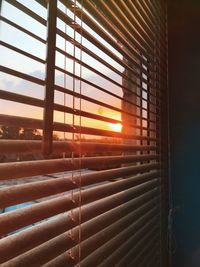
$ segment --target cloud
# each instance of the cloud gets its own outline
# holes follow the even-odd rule
[[[45,91],[44,87],[28,81],[21,79],[15,77],[10,75],[6,75],[4,79],[2,79],[3,87],[1,87],[5,90],[27,96],[30,96],[35,98],[44,99],[44,95]],[[23,116],[33,118],[42,118],[42,109],[35,107],[18,103],[2,100],[1,99],[0,112],[1,113],[5,114]],[[121,100],[111,96],[90,85],[86,83],[82,82],[82,93],[90,97],[103,102],[121,108]],[[97,114],[104,116],[115,118],[115,117],[119,118],[119,113],[108,109],[102,106],[97,105],[81,99],[82,110]],[[109,91],[121,96],[122,96],[122,89],[119,87],[96,75],[87,76],[87,80],[102,87]],[[64,76],[61,72],[56,72],[55,80],[57,85],[64,86]],[[44,79],[44,73],[40,70],[36,70],[28,74],[39,79]],[[55,99],[56,103],[63,104],[64,102],[64,94],[60,93],[55,94]],[[67,76],[66,84],[68,89],[73,90],[73,77]],[[121,78],[113,75],[113,73],[108,73],[107,76],[120,83],[121,83]],[[72,107],[72,96],[67,95],[67,105]],[[76,92],[80,93],[80,84],[76,79],[75,87]],[[76,99],[76,104],[75,108],[80,109],[80,101]],[[60,119],[64,117],[59,113],[55,117]],[[103,115],[99,111],[103,109]]]
[[[4,88],[10,88],[12,90],[13,87],[14,89],[14,81],[5,79],[2,79],[1,83],[3,84],[1,85],[3,89]]]

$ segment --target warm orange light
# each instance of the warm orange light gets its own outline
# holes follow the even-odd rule
[[[112,130],[112,131],[119,132],[121,132],[122,128],[122,124],[120,123],[115,123],[117,124],[110,123],[109,127],[110,126]]]
[[[120,122],[116,123],[110,123],[105,121],[88,119],[89,118],[82,117],[81,122],[81,126],[86,127],[98,129],[106,130],[120,133],[122,130],[122,125]],[[120,121],[121,121],[121,118],[120,113],[114,112],[110,112],[106,110],[104,112],[104,116],[102,116]],[[55,111],[54,114],[54,121],[63,123],[62,122],[64,121],[64,117],[62,112]],[[66,119],[67,123],[72,124],[73,120],[72,121],[73,116],[72,114],[68,114],[66,115],[67,121]],[[75,117],[74,123],[75,125],[79,125],[80,121],[79,117]],[[88,109],[91,113],[92,108],[91,110],[89,106]],[[101,112],[97,112],[99,113],[101,113],[103,112],[100,110]],[[57,134],[60,135],[60,133]]]

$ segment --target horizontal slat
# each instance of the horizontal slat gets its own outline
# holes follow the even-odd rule
[[[73,196],[73,201],[70,196],[57,197],[53,199],[44,201],[40,203],[36,204],[13,211],[5,213],[0,215],[0,234],[3,235],[16,230],[25,226],[58,214],[69,210],[77,207],[79,203],[79,192],[75,192]],[[135,186],[137,192],[137,187],[150,186],[154,184],[155,187],[158,183],[158,179],[154,178],[159,176],[155,173],[150,174],[145,174],[138,177],[142,178],[139,181],[137,176],[126,179],[121,180],[103,185],[95,186],[94,188],[86,189],[81,192],[81,204],[84,205],[97,200],[130,188],[130,187]],[[143,182],[144,180],[144,185],[139,185]]]
[[[53,141],[53,153],[58,154],[64,152],[74,152],[81,155],[85,153],[96,154],[104,152],[104,153],[125,152],[148,151],[158,151],[158,148],[155,146],[143,146],[145,145],[138,146],[122,144],[101,143],[91,142],[79,142],[59,141]],[[0,154],[6,154],[15,153],[19,154],[42,153],[42,141],[34,140],[14,140],[0,139]]]
[[[65,232],[64,237],[66,237],[61,240],[57,237],[48,242],[45,246],[39,246],[32,251],[30,251],[15,258],[11,260],[6,263],[2,263],[1,266],[4,267],[25,267],[29,266],[32,267],[37,266],[41,266],[49,260],[59,255],[59,250],[63,250],[63,246],[66,250],[75,245],[76,245],[76,241],[70,236],[71,235],[66,233]]]
[[[129,77],[125,74],[120,71],[114,66],[110,64],[110,63],[106,61],[101,57],[96,54],[92,51],[87,48],[87,47],[79,45],[81,44],[75,40],[59,29],[57,29],[57,34],[63,38],[64,40],[68,41],[76,47],[78,48],[82,48],[80,49],[87,54],[101,63],[114,72],[127,80],[128,80],[134,85],[138,87],[138,84],[133,79]],[[115,61],[119,61],[118,63],[124,67],[128,67],[128,65],[123,61],[117,57]],[[141,78],[141,77],[135,70],[130,67],[127,69],[130,69],[132,73],[135,77]]]
[[[66,213],[61,215],[56,218],[46,222],[44,222],[31,228],[17,234],[4,238],[0,242],[0,250],[2,257],[2,261],[6,261],[21,254],[30,249],[45,242],[54,237],[63,233],[73,227],[79,225],[79,209],[73,209],[73,217]],[[93,218],[121,205],[129,205],[131,202],[133,205],[133,209],[138,207],[149,201],[153,198],[158,195],[158,190],[144,187],[144,191],[140,191],[136,192],[134,188],[127,190],[125,195],[123,192],[119,193],[114,196],[110,196],[89,205],[81,207],[81,222],[83,223]]]
[[[83,241],[87,239],[101,231],[100,237],[104,231],[104,230],[109,232],[109,229],[107,227],[111,228],[118,228],[119,232],[123,230],[126,226],[126,223],[128,226],[130,222],[132,223],[137,220],[148,211],[155,207],[157,205],[158,201],[158,196],[157,196],[153,198],[148,202],[140,206],[135,206],[135,201],[131,201],[126,204],[122,204],[122,205],[102,215],[97,217],[98,218],[93,219],[86,223],[81,225],[81,240]],[[78,240],[79,232],[79,226],[77,226],[77,227],[73,229],[73,237],[77,240]],[[83,258],[84,256],[84,248],[83,250]],[[88,253],[86,248],[86,254]],[[114,225],[112,224],[116,224],[116,227]],[[122,229],[120,227],[123,225]]]
[[[43,107],[44,105],[44,101],[40,99],[35,98],[23,95],[14,93],[12,92],[1,90],[0,91],[0,98],[5,100],[14,101],[14,102],[26,104],[35,106],[39,107]]]
[[[119,178],[124,176],[137,174],[137,173],[151,170],[160,166],[157,164],[144,164],[142,169],[141,166],[126,167],[113,169],[104,171],[100,171],[88,174],[81,174],[81,176],[74,176],[72,181],[72,177],[51,179],[43,181],[38,182],[34,182],[10,187],[5,187],[0,189],[0,208],[4,208],[8,206],[30,201],[68,191],[77,188],[79,184],[81,178],[81,186],[86,186],[90,185],[104,182],[113,179]],[[152,176],[153,175],[158,174],[158,171],[154,171],[147,175],[148,179],[148,175]]]
[[[133,91],[130,87],[130,85],[126,86],[122,83],[120,83],[114,80],[108,76],[99,71],[92,66],[80,60],[68,53],[64,51],[57,47],[57,51],[67,57],[78,63],[82,67],[86,67],[84,68],[88,69],[93,72],[100,77],[101,77],[116,85],[119,88],[136,96],[143,100],[147,100],[141,95],[141,92],[139,94],[136,89]],[[73,77],[100,90],[119,99],[123,99],[123,101],[132,104],[141,108],[145,110],[142,106],[137,105],[137,103],[133,103],[125,99],[124,99],[118,95],[113,93],[106,89],[88,81],[89,80],[81,78],[77,75],[74,75],[70,72],[60,68],[57,65],[57,70],[64,72],[68,75]],[[140,83],[138,86],[138,83],[133,83],[139,90],[139,91],[147,92],[150,96],[155,97],[155,94],[150,91],[147,89],[141,88]],[[148,86],[152,86],[149,82],[141,77],[140,78],[141,82],[145,82]],[[149,98],[148,102],[154,105],[154,101],[153,103]],[[157,98],[161,98],[158,95]]]
[[[151,247],[148,251],[145,255],[146,256],[142,258],[139,263],[139,267],[146,267],[148,263],[149,265],[149,267],[153,267],[160,264],[159,261],[160,261],[159,252],[160,249],[158,244],[156,247],[152,248]]]
[[[54,129],[55,131],[68,132],[79,133],[93,135],[103,136],[107,136],[120,138],[129,139],[140,140],[159,141],[155,138],[146,136],[138,135],[125,134],[107,130],[97,129],[98,128],[82,127],[77,125],[73,125],[55,122],[54,125]],[[38,119],[27,118],[23,117],[13,116],[8,115],[0,114],[0,124],[10,126],[14,126],[27,128],[34,129],[42,129],[43,127],[43,121]]]
[[[56,70],[67,75],[71,76],[71,77],[81,81],[91,86],[116,98],[123,100],[123,101],[139,107],[141,108],[142,107],[136,104],[138,103],[134,103],[126,99],[122,99],[124,98],[120,96],[92,82],[91,82],[87,79],[82,78],[79,76],[58,66],[55,66]],[[141,94],[137,93],[137,90],[134,91],[122,85],[119,86],[124,89],[126,91],[132,93],[132,95],[138,96],[139,97],[144,100],[145,100],[142,96]],[[158,90],[155,88],[155,84],[149,84],[149,81],[143,78],[143,76],[142,76],[138,78],[140,79],[140,81],[145,83],[148,86],[152,88],[154,88],[155,92]],[[155,97],[155,93],[150,92],[148,89],[141,88],[141,84],[139,84],[138,86],[137,84],[137,89],[139,89],[141,91],[148,92],[149,95],[153,97]],[[161,97],[158,93],[155,98],[160,99]],[[154,105],[156,104],[149,99],[149,104],[150,102],[153,106]],[[77,58],[76,61],[78,62]],[[84,64],[85,63],[81,64],[84,65]],[[96,70],[95,72],[97,72]]]
[[[40,16],[28,8],[24,5],[23,5],[17,1],[7,0],[5,0],[5,1],[14,6],[18,9],[20,10],[40,23],[45,26],[46,26],[46,20],[44,19]]]
[[[139,259],[138,254],[141,258],[141,251],[143,254],[144,250],[146,253],[146,248],[148,244],[148,248],[155,247],[155,243],[158,238],[158,234],[156,230],[152,231],[152,228],[150,231],[139,240],[135,243],[135,239],[133,243],[132,242],[131,237],[119,246],[119,248],[107,258],[98,266],[101,267],[107,267],[114,266],[118,267],[131,266],[139,266],[139,262],[138,261],[136,265],[132,264],[132,262],[136,262]],[[128,262],[126,260],[129,255],[131,255]],[[131,244],[132,248],[130,249],[129,250]],[[142,254],[144,257],[146,256]]]
[[[64,253],[60,255],[52,260],[43,265],[43,267],[58,267],[75,266],[78,262],[78,261],[74,259],[72,255],[69,254],[71,253],[65,252]]]
[[[105,46],[95,38],[94,37],[94,36],[87,32],[82,28],[79,26],[76,28],[76,32],[78,32],[82,35],[84,30],[84,36],[84,37],[94,44],[101,50],[107,53],[110,57],[123,66],[127,69],[131,71],[131,73],[137,77],[142,81],[146,82],[148,85],[150,82],[150,86],[153,87],[154,87],[154,83],[151,83],[152,78],[150,81],[143,79],[142,75],[137,73],[137,71],[128,64],[117,56]],[[59,17],[62,19],[70,25],[73,24],[73,20],[68,17],[66,17],[64,13]],[[141,70],[141,73],[146,74],[150,79],[150,72],[146,71],[143,67]],[[61,31],[58,31],[60,35],[63,35]],[[123,48],[120,48],[120,54],[123,50]],[[152,69],[151,72],[152,74],[154,71],[154,69]],[[58,13],[60,14],[63,12],[59,11]],[[148,65],[147,61],[145,61],[146,65]],[[139,67],[140,69],[142,65],[139,65]],[[80,44],[77,46],[80,47]],[[143,60],[143,59],[144,58],[140,59]],[[130,58],[130,53],[129,56]],[[133,57],[132,60],[133,62]],[[155,75],[154,78],[156,77]]]
[[[131,261],[136,262],[138,261],[138,255],[140,255],[142,250],[142,253],[145,246],[145,249],[147,244],[148,246],[149,250],[152,247],[155,247],[156,243],[158,242],[159,238],[158,225],[156,229],[154,229],[154,232],[150,231],[140,239],[137,243],[138,244],[132,244],[133,248],[134,249],[130,249],[130,240],[127,240],[122,246],[124,250],[124,252],[125,253],[121,254],[121,259],[119,259],[119,262],[116,258],[116,262],[118,262],[115,267],[123,267],[128,265]],[[134,265],[134,264],[131,266],[137,266],[139,265],[139,261],[138,263]],[[149,246],[151,245],[151,247],[150,248]],[[142,256],[145,257],[145,255]],[[129,245],[129,250],[128,248]]]
[[[116,10],[118,7],[117,5],[113,6],[111,0],[111,4],[110,2],[108,6],[106,2],[99,0],[96,4],[98,8],[101,12],[105,14],[106,21],[109,16],[109,21],[111,22],[119,36],[121,36],[121,38],[124,38],[123,43],[124,43],[126,47],[130,49],[130,52],[137,51],[138,51],[138,55],[136,52],[135,56],[140,60],[141,54],[145,56],[150,63],[153,56],[153,47],[149,46],[149,44],[145,42],[144,41],[133,26],[132,24],[127,26],[122,21],[122,20],[119,15],[116,14]],[[140,63],[143,63],[142,59]]]
[[[162,19],[160,19],[160,12],[155,12],[155,8],[154,4],[153,4],[149,1],[141,1],[143,6],[143,7],[148,15],[149,17],[156,26],[159,25],[159,26],[161,30],[159,31],[163,32],[161,31],[165,32],[165,24],[164,26],[165,17],[162,17]]]
[[[102,260],[114,250],[117,249],[122,240],[132,237],[133,242],[134,242],[141,238],[148,230],[151,231],[155,231],[155,228],[157,228],[157,226],[155,226],[155,221],[156,217],[153,218],[155,219],[147,221],[147,220],[143,223],[143,227],[142,225],[136,223],[134,224],[124,231],[116,236],[116,237],[110,240],[110,242],[107,242],[103,247],[99,249],[88,257],[83,261],[81,261],[81,266],[97,266],[95,265],[101,263]],[[63,254],[58,257],[57,256],[56,262],[59,262],[60,266],[64,266],[65,262],[65,258]],[[77,258],[73,259],[75,260],[68,266],[75,266],[78,262]],[[52,261],[49,266],[53,267],[54,261]],[[133,231],[133,236],[131,235],[131,231]],[[138,228],[139,232],[136,232]],[[48,266],[49,265],[46,265],[44,266]]]
[[[143,6],[142,3],[142,1],[136,1],[134,2],[130,0],[128,0],[129,6],[132,11],[138,10],[139,13],[141,17],[147,26],[152,29],[152,31],[156,32],[156,24],[151,20],[146,12],[146,11]]]
[[[118,56],[105,45],[101,42],[94,36],[90,33],[88,32],[82,27],[78,25],[77,29],[76,27],[76,32],[77,32],[97,47],[115,61],[120,64],[122,61],[119,56]],[[137,63],[137,61],[133,55],[135,54],[135,55],[139,57],[141,61],[145,60],[140,56],[137,53],[129,43],[127,47],[125,46],[127,49],[131,49],[131,53],[129,52],[124,52],[127,50],[122,47],[118,46],[116,40],[114,43],[110,35],[106,34],[105,35],[105,31],[103,32],[101,28],[96,25],[95,26],[98,27],[99,34],[104,36],[109,43],[127,58],[129,59],[136,69],[137,67],[140,69],[141,65]],[[72,26],[73,24],[73,20],[69,17],[65,15],[62,11],[58,10],[58,16],[61,20],[65,21],[68,25]],[[85,0],[84,5],[85,8],[87,4],[88,5],[92,6],[92,3],[86,2]],[[90,25],[94,27],[94,23],[91,19],[90,21]],[[136,70],[132,68],[133,73],[137,74]],[[100,11],[95,7],[96,14],[95,15]],[[124,38],[121,37],[122,43],[124,43]],[[84,14],[83,20],[84,19],[85,19],[87,15]],[[143,69],[144,73],[149,74]],[[77,13],[77,17],[81,15]],[[128,68],[128,64],[125,63],[127,66]],[[129,66],[128,70],[131,67]],[[127,45],[127,40],[126,43]]]
[[[149,29],[154,33],[155,37],[155,41],[159,40],[157,38],[158,30],[156,28],[157,23],[153,23],[155,22],[151,20],[148,15],[145,11],[142,5],[142,1],[134,1],[128,0],[127,2],[129,9],[133,12],[138,12],[141,19],[145,25]],[[154,56],[156,56],[155,54]]]
[[[94,157],[70,158],[56,159],[44,160],[26,161],[22,162],[18,162],[0,163],[0,180],[13,179],[26,177],[61,172],[79,169],[89,168],[101,166],[105,168],[110,166],[108,165],[113,165],[125,163],[131,163],[144,161],[151,160],[158,160],[160,156],[156,155],[152,155],[146,154],[148,155],[135,155],[113,156],[100,156]],[[139,172],[150,168],[157,168],[160,166],[154,163],[153,165],[143,166],[137,166]]]
[[[15,266],[27,266],[27,263],[30,262],[30,266],[34,266],[34,264],[43,264],[59,255],[63,252],[72,247],[76,244],[79,237],[79,226],[73,229],[72,237],[69,233],[64,233],[58,236],[38,247],[30,251],[25,254],[14,259]],[[151,202],[144,205],[138,208],[132,212],[131,211],[130,206],[128,210],[127,208],[127,213],[121,214],[119,213],[118,209],[113,210],[108,213],[94,219],[86,223],[82,224],[81,229],[81,235],[82,243],[86,239],[108,226],[116,231],[120,225],[129,225],[131,221],[136,220],[141,216],[145,214],[150,209],[152,209],[155,204],[155,198]],[[12,266],[12,260],[8,263]],[[116,222],[113,225],[112,222]]]
[[[155,38],[155,34],[144,22],[141,18],[139,14],[138,15],[138,10],[131,10],[129,6],[128,5],[128,1],[125,2],[121,0],[119,2],[118,0],[118,5],[122,12],[124,12],[127,18],[138,31],[144,38],[146,40],[150,43],[152,47]]]
[[[111,96],[130,104],[136,107],[142,108],[140,104],[139,106],[137,103],[124,98],[121,96],[110,91],[110,90],[103,88],[105,87],[100,86],[93,82],[91,82],[87,79],[85,79],[71,72],[57,66],[54,68],[60,72],[70,76],[71,77],[89,85]],[[141,96],[142,95],[135,92],[132,91],[131,94],[139,97],[144,100],[147,100]],[[150,101],[149,99],[149,103],[152,103],[150,104],[155,105],[155,103]],[[149,112],[155,114],[156,116],[156,113],[149,110]],[[153,96],[155,97],[154,93]],[[151,95],[151,93],[148,94]],[[158,107],[157,107],[158,109],[160,108]],[[143,91],[145,91],[144,89]],[[157,98],[159,98],[158,96]],[[141,91],[141,88],[140,89]]]
[[[70,108],[59,104],[54,103],[54,110],[65,112],[71,114],[88,118],[93,119],[99,120],[112,123],[122,123],[122,121],[120,120],[98,115],[93,113],[84,111],[82,110]],[[12,101],[29,105],[31,105],[43,108],[44,106],[44,102],[43,100],[15,93],[2,90],[0,90],[0,98],[5,100]],[[128,122],[123,122],[123,125],[140,129],[147,130],[155,131],[156,130],[152,129],[136,125],[132,123]],[[91,102],[92,103],[96,104],[94,100],[85,96],[80,96],[80,98],[84,99]],[[120,109],[114,109],[122,114],[123,114],[127,114]],[[132,116],[135,118],[139,117],[141,120],[142,118],[131,113],[131,117]],[[98,105],[104,106],[102,102],[98,101]],[[69,94],[74,96],[74,92],[72,90]],[[68,93],[68,90],[65,89],[65,93]],[[155,121],[147,120],[154,123],[155,123]],[[143,110],[147,110],[146,108],[142,109]],[[148,118],[144,118],[145,121]]]
[[[112,71],[113,71],[120,76],[125,80],[131,83],[136,88],[141,90],[140,85],[131,77],[125,73],[123,72],[121,72],[108,62],[103,59],[93,52],[86,47],[82,46],[81,45],[81,50],[104,65]],[[118,63],[126,69],[130,71],[131,75],[132,76],[136,77],[147,84],[149,86],[153,88],[158,92],[157,88],[147,80],[142,77],[141,74],[139,74],[129,65],[124,61],[126,60],[118,59],[119,58],[115,59],[119,61]],[[78,48],[80,48],[80,43],[79,43],[63,32],[61,30],[57,29],[57,33],[63,38],[68,41],[72,44],[76,46]],[[155,79],[155,75],[151,77],[151,75],[147,73],[146,72],[144,68],[142,68],[141,71],[147,75],[148,75],[149,79],[153,80]],[[143,91],[148,91],[149,94],[153,96],[155,96],[154,94],[143,88]],[[135,94],[135,92],[131,92],[134,94]]]
[[[141,1],[139,2],[144,12],[142,13],[145,18],[147,22],[148,20],[149,25],[152,25],[152,29],[153,27],[155,29],[155,33],[157,38],[156,41],[159,42],[159,46],[157,43],[157,49],[161,49],[161,53],[159,53],[159,58],[162,58],[166,53],[166,42],[165,38],[166,32],[166,28],[163,24],[165,19],[165,17],[162,17],[162,19],[159,19],[159,15],[158,13],[154,14],[152,13],[151,4],[149,6],[148,2],[144,1]]]
[[[102,260],[109,256],[110,254],[119,248],[119,244],[120,244],[122,240],[126,240],[130,238],[131,237],[135,242],[131,244],[129,242],[129,249],[142,237],[147,233],[153,229],[157,228],[156,221],[158,220],[158,216],[156,213],[156,207],[148,212],[143,216],[142,216],[135,222],[128,225],[125,224],[124,228],[120,229],[112,232],[112,226],[109,232],[106,231],[108,229],[105,229],[105,234],[101,234],[104,236],[102,238],[108,241],[107,243],[104,243],[97,239],[97,243],[99,241],[100,244],[94,245],[96,244],[95,239],[88,240],[84,241],[89,244],[88,245],[86,253],[89,256],[82,261],[81,260],[81,265],[82,267],[93,266],[100,264]],[[94,250],[98,245],[102,246],[98,249]],[[94,251],[92,254],[89,255],[89,250],[90,252]],[[83,252],[83,246],[82,247],[82,254]],[[90,247],[91,251],[89,249]],[[110,238],[105,238],[108,237]],[[83,245],[84,242],[82,244]]]
[[[155,120],[151,120],[145,117],[137,115],[137,114],[123,110],[119,108],[108,104],[98,100],[94,98],[92,98],[82,94],[82,95],[76,92],[74,92],[66,88],[59,86],[56,85],[55,88],[57,91],[68,94],[73,96],[93,103],[116,111],[121,112],[121,114],[125,114],[133,117],[134,118],[142,119],[146,121],[149,121],[154,123],[156,122]],[[159,114],[153,113],[155,117],[159,117]],[[134,106],[136,106],[135,104]]]
[[[80,110],[71,108],[58,104],[54,104],[54,109],[58,111],[65,112],[71,114],[73,114],[79,116],[90,118],[107,122],[116,123],[121,123],[121,121],[107,117],[102,116],[94,114],[94,113],[87,112]],[[44,106],[44,101],[39,99],[22,95],[0,90],[0,98],[5,99],[10,101],[14,101],[20,103],[37,106],[43,108]]]
[[[45,81],[40,79],[26,74],[12,69],[2,66],[0,66],[0,71],[11,75],[15,76],[19,78],[21,78],[34,83],[44,86],[45,85]]]
[[[32,59],[39,62],[43,64],[45,64],[45,60],[44,60],[29,53],[16,47],[2,41],[0,41],[0,45],[1,45],[20,54]]]
[[[154,35],[152,35],[148,30],[146,33],[138,22],[134,15],[136,15],[134,13],[130,12],[125,3],[126,2],[118,1],[117,5],[116,2],[113,0],[111,2],[112,4],[111,9],[116,13],[114,14],[119,15],[118,19],[120,19],[126,28],[129,28],[130,30],[129,32],[135,35],[135,37],[139,42],[142,46],[143,43],[145,48],[146,47],[148,52],[148,50],[149,48],[151,53],[152,53],[152,49],[154,46]],[[146,46],[147,44],[148,46],[148,47]],[[121,6],[120,4],[121,2]],[[137,37],[138,35],[138,39]],[[140,41],[141,39],[141,43]]]
[[[84,10],[82,11],[82,16],[80,16],[80,14],[81,12],[76,12],[81,10],[77,9],[76,10],[78,11],[75,11],[76,16],[77,16],[80,18],[96,32],[105,40],[116,49],[118,50],[119,49],[120,51],[122,50],[123,52],[123,48],[119,46],[118,47],[118,49],[117,49],[117,43],[116,41],[112,39],[111,35],[107,34],[107,32],[102,29],[99,25],[84,12]],[[63,0],[61,0],[63,4],[65,4],[73,13],[74,11],[72,6],[73,4],[73,2],[69,1],[67,3]],[[144,60],[139,53],[138,55],[137,53],[137,57],[139,57],[142,61]],[[107,25],[109,25],[109,21],[107,21]],[[95,13],[99,12],[97,11],[99,10],[95,10],[96,11]],[[103,23],[102,19],[101,22]],[[106,29],[108,28],[106,27],[105,27]],[[134,51],[135,53],[137,52],[135,51]],[[111,27],[111,24],[110,25]]]
[[[128,58],[135,66],[139,65],[139,69],[141,67],[137,62],[136,57],[141,63],[144,62],[144,59],[138,51],[140,51],[137,44],[135,44],[136,47],[132,46],[133,42],[128,42],[126,38],[119,31],[119,27],[115,27],[116,23],[113,23],[113,21],[111,21],[111,17],[110,15],[108,20],[104,15],[102,11],[99,7],[100,2],[96,3],[92,3],[91,1],[85,1],[83,5],[90,13],[92,13],[95,18],[100,24],[104,26],[104,27],[110,34],[111,37],[112,36],[117,40],[123,45],[119,51],[121,52],[119,53],[125,52],[122,50],[128,50],[128,54],[124,54],[125,58]],[[112,39],[109,36],[103,37],[107,40]],[[112,47],[113,45],[116,49],[116,45],[112,44]],[[78,1],[81,2],[80,0]],[[97,7],[98,4],[98,9]],[[145,54],[145,49],[144,52]]]
[[[111,18],[112,17],[108,11],[107,16],[105,19],[102,14],[102,13],[97,10],[96,9],[96,4],[92,7],[93,4],[91,2],[87,1],[84,2],[84,7],[86,7],[93,15],[94,13],[95,18],[98,18],[99,21],[106,29],[110,28],[109,29],[113,28],[113,25],[117,25],[115,24],[117,23],[112,21],[111,26],[108,25]],[[136,57],[138,59],[142,62],[149,68],[149,61],[145,61],[143,62],[144,58],[137,54]],[[119,34],[116,36],[116,28],[114,32],[111,30],[112,31],[112,35],[116,37],[117,40],[121,40],[122,44],[125,40],[125,38],[120,38]],[[126,49],[129,49],[127,48],[130,44],[130,40],[129,39],[126,46],[126,44],[122,47],[120,49],[120,53],[122,53],[123,49],[123,47],[126,47]],[[147,54],[146,50],[143,50],[143,55],[147,55],[146,56],[147,59],[149,57],[149,53]],[[103,6],[104,4],[103,11],[105,11],[106,4],[102,1]],[[113,16],[116,21],[118,18],[118,16],[116,14]],[[150,75],[144,71],[144,68],[142,71],[151,79],[152,78],[148,76]],[[117,32],[119,28],[121,29],[124,25],[122,24],[117,28]],[[134,45],[137,46],[136,42],[138,41],[137,38],[135,43],[133,40]],[[143,46],[141,46],[138,50],[144,49],[143,48]],[[154,66],[155,62],[153,62],[154,64],[150,64],[150,66]],[[115,8],[110,8],[112,14],[113,9]],[[155,75],[154,78],[152,77],[153,79],[157,79],[157,77]],[[143,41],[140,37],[140,42],[144,42]],[[134,50],[133,49],[131,54],[134,54]],[[99,1],[97,5],[101,5]],[[154,68],[150,71],[154,72]],[[129,62],[131,62],[131,60],[129,57]],[[127,31],[127,28],[125,28],[125,31]],[[149,49],[151,50],[151,48],[149,45]],[[136,35],[138,35],[137,32],[136,30]],[[134,37],[135,35],[135,34],[131,36]],[[109,17],[109,20],[106,18]],[[154,57],[156,56],[154,53]],[[154,86],[153,84],[150,86]],[[108,9],[109,9],[109,8],[107,5]],[[126,33],[125,37],[127,35]],[[127,58],[126,55],[125,58]],[[107,37],[106,40],[108,39]],[[151,59],[150,62],[152,61]]]
[[[78,260],[73,258],[74,259],[70,258],[69,254],[66,252],[65,252],[53,260],[49,262],[42,266],[47,267],[65,267],[68,262],[68,265],[66,266],[75,266],[78,262]],[[150,238],[155,236],[157,229],[158,228],[153,227],[153,230],[152,228],[148,231],[151,233],[147,236]],[[135,244],[135,243],[137,236],[135,237],[134,235],[133,241],[132,239],[133,244],[131,243],[133,247]],[[109,267],[115,265],[105,265],[105,266]],[[101,267],[100,266],[104,267],[103,263],[101,266],[101,264],[97,266]],[[117,245],[117,248],[121,242],[120,243],[121,239]],[[117,267],[116,262],[114,262],[114,263]],[[103,259],[104,258],[101,258],[101,262]],[[146,266],[147,265],[143,266],[146,267]]]
[[[155,30],[153,26],[149,20],[148,22],[148,18],[145,17],[145,14],[143,14],[143,9],[138,6],[140,5],[136,6],[137,2],[136,1],[134,2],[131,0],[127,0],[126,3],[126,4],[130,10],[130,12],[134,14],[137,18],[137,19],[142,26],[145,30],[145,31],[149,33],[151,32],[151,35],[155,36],[155,31],[153,30]],[[121,1],[123,0],[119,0]],[[154,40],[154,37],[153,38]]]
[[[137,140],[141,140],[158,141],[157,138],[151,137],[144,135],[138,135],[121,133],[107,130],[98,129],[96,128],[86,127],[75,125],[73,126],[62,123],[54,123],[54,130],[57,131],[66,132],[70,132],[84,134],[92,135],[105,136],[120,138],[126,139]]]
[[[105,78],[103,79],[107,80],[113,84],[124,90],[133,94],[133,95],[140,96],[141,100],[142,99],[144,98],[140,95],[136,93],[138,92],[132,90],[127,86],[126,86],[121,83],[120,83],[106,75],[96,69],[95,70],[95,65],[94,67],[82,61],[71,55],[71,54],[64,51],[59,48],[57,48],[57,51],[65,56],[70,59],[73,60],[82,66],[91,71],[100,77]],[[143,89],[143,91],[147,92],[149,90]],[[136,82],[136,86],[138,87],[138,85]],[[110,93],[109,90],[106,92]],[[147,83],[149,82],[145,80]],[[151,93],[150,94],[151,96]]]
[[[0,16],[0,20],[15,28],[33,38],[39,41],[44,44],[46,44],[46,40],[45,40],[40,37],[36,35],[30,31],[24,28],[17,24],[2,16]]]
[[[56,87],[57,90],[63,93],[69,94],[73,96],[78,97],[82,99],[90,102],[116,111],[121,112],[122,116],[124,114],[134,117],[132,118],[137,118],[154,123],[155,123],[155,120],[151,120],[147,118],[134,114],[127,112],[119,108],[114,107],[100,101],[91,98],[84,95],[81,95],[75,92],[71,91],[67,89],[63,89],[60,87]],[[35,98],[2,90],[0,90],[0,98],[3,99],[10,101],[14,101],[20,103],[31,105],[44,108],[44,101],[40,99]],[[113,123],[121,123],[121,121],[119,120],[114,119],[98,115],[90,112],[86,112],[78,110],[79,109],[74,109],[58,104],[54,103],[54,109],[58,111],[70,113],[71,114],[84,116],[90,118],[97,119]],[[129,125],[135,128],[137,128],[144,129],[153,131],[153,129],[148,128],[136,125],[131,123],[123,122],[123,125]],[[142,110],[146,110],[147,112],[147,108],[142,108]]]
[[[126,240],[128,232],[130,236],[133,232],[131,231],[137,232],[147,221],[152,219],[155,215],[157,218],[157,209],[154,202],[154,207],[145,208],[142,212],[142,208],[132,212],[113,224],[103,229],[103,231],[98,232],[94,235],[87,239],[82,241],[81,252],[81,260],[86,259],[86,263],[89,259],[90,265],[82,262],[82,266],[94,266],[91,261],[93,257],[94,261],[96,261],[96,256],[97,256],[100,261],[97,260],[96,264],[99,264],[101,260],[105,258],[105,254],[102,254],[103,257],[98,257],[97,255],[101,255],[100,251],[105,252],[108,256],[112,250],[117,247],[113,248],[113,245],[119,247],[119,242],[117,246],[117,240],[122,240]],[[74,253],[75,258],[78,258],[78,246]],[[110,247],[110,251],[108,251]]]
[[[158,258],[158,255],[157,255],[159,250],[159,249],[158,245],[156,248],[152,248],[146,253],[145,257],[142,258],[138,265],[138,267],[147,267],[145,266],[149,265],[149,267],[153,267],[159,264],[159,263],[158,259],[157,261],[153,260],[155,259],[155,256],[156,254]]]
[[[147,1],[145,4],[148,6],[152,13],[154,17],[157,22],[160,22],[161,30],[161,35],[165,36],[166,24],[166,12],[167,6],[165,2],[166,1],[159,1],[155,2]],[[152,11],[153,9],[153,13]]]
[[[39,3],[42,7],[47,8],[47,1],[43,0],[34,0]]]
[[[145,266],[156,257],[157,253],[158,247],[159,234],[157,232],[157,236],[156,234],[148,243],[144,238],[144,243],[140,244],[141,248],[140,247],[140,252],[136,255],[135,254],[134,249],[129,251],[128,254],[126,256],[129,263],[133,265],[131,266]],[[119,266],[116,267],[124,267],[123,262],[121,262]],[[145,261],[146,265],[143,265]],[[134,255],[136,256],[135,257],[132,256]]]

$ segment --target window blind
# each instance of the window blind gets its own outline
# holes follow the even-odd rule
[[[1,266],[86,266],[162,266],[166,253],[167,141],[166,127],[167,123],[167,42],[166,1],[98,0],[50,0],[18,1],[4,0],[0,2],[1,47],[2,55],[0,68],[1,76],[0,100],[1,102],[0,115],[0,260]]]

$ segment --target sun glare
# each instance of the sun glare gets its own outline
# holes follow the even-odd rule
[[[122,128],[122,124],[121,123],[117,123],[115,124],[111,123],[110,126],[113,131],[117,132],[121,132]]]

